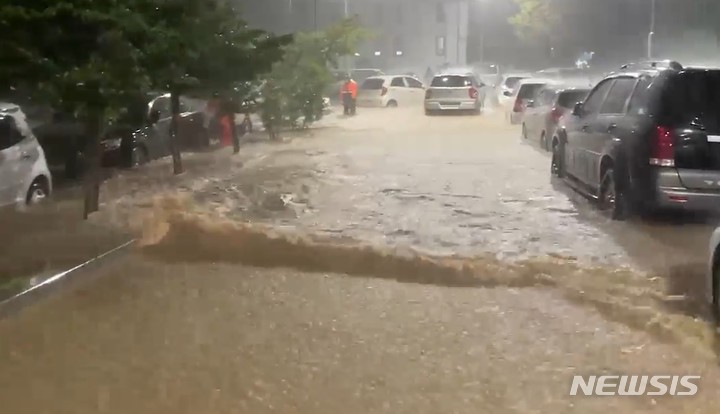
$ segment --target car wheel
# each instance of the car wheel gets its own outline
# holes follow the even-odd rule
[[[146,149],[142,147],[133,147],[131,154],[131,160],[130,164],[132,168],[140,166],[146,164],[149,160],[149,158]]]
[[[522,126],[522,130],[521,135],[523,140],[527,140],[528,139],[527,130],[525,123],[523,123]]]
[[[47,184],[43,178],[37,177],[30,187],[26,196],[26,205],[34,205],[40,203],[46,199],[49,195],[49,189]]]
[[[623,194],[619,189],[617,181],[615,177],[615,173],[613,168],[608,168],[603,177],[600,188],[599,197],[599,207],[602,213],[614,220],[621,220],[625,218],[625,202]]]
[[[434,116],[435,114],[435,112],[431,110],[426,109],[425,111],[425,115],[428,116]]]
[[[550,147],[547,141],[546,135],[545,131],[543,131],[540,138],[540,142],[541,148],[547,152],[551,151],[550,150]]]
[[[397,101],[393,100],[391,100],[387,103],[387,107],[391,108],[395,108],[399,106],[398,105]]]
[[[557,140],[553,140],[551,170],[551,174],[559,178],[565,178],[564,153],[564,149],[562,145]]]

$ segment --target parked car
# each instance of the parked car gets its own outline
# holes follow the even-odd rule
[[[422,104],[425,92],[424,86],[420,80],[413,77],[402,75],[395,76],[375,76],[368,78],[360,85],[357,98],[357,105],[363,107],[386,107],[411,106]]]
[[[560,177],[567,177],[581,190],[598,199],[600,209],[613,218],[620,219],[632,213],[658,209],[680,209],[692,211],[717,210],[720,206],[720,104],[720,69],[688,68],[680,70],[670,69],[617,73],[606,78],[595,87],[584,102],[576,105],[571,115],[564,118],[553,139],[552,173]]]
[[[511,74],[504,77],[502,82],[498,91],[498,101],[500,106],[504,108],[509,107],[512,101],[512,97],[517,88],[519,87],[520,81],[530,78],[530,75],[524,74]]]
[[[551,85],[541,90],[536,99],[527,102],[522,125],[522,135],[523,139],[537,141],[542,149],[550,152],[550,140],[554,135],[560,119],[568,113],[571,112],[577,103],[583,101],[589,92],[589,88],[576,88]]]
[[[339,95],[348,73],[347,71],[337,70],[333,71],[334,81],[333,85],[324,93],[332,97],[331,99],[339,100]],[[358,85],[362,85],[367,78],[386,75],[379,69],[370,68],[366,69],[360,68],[351,70],[350,74],[352,78]]]
[[[477,80],[475,76],[469,73],[459,73],[450,72],[434,76],[426,91],[424,104],[426,116],[441,112],[460,111],[470,112],[476,114],[480,114],[483,110],[485,99],[485,85],[481,82]]]
[[[154,93],[149,95],[138,96],[135,103],[130,105],[115,124],[107,126],[106,134],[102,139],[103,152],[102,159],[103,165],[107,167],[131,167],[169,154],[169,142],[171,111],[169,94]],[[60,167],[69,178],[75,178],[81,174],[88,140],[85,124],[75,117],[62,111],[54,111],[50,108],[39,106],[33,111],[34,117],[30,121],[34,133],[47,155],[48,163],[51,167]],[[207,138],[205,128],[204,115],[201,106],[204,101],[180,97],[179,145],[184,148],[201,146]]]
[[[518,125],[522,123],[523,117],[528,101],[534,101],[541,90],[548,86],[556,84],[554,81],[545,79],[529,78],[520,81],[516,89],[513,94],[509,96],[511,99],[512,105],[506,109],[507,117],[512,125]]]
[[[52,179],[46,161],[44,152],[29,126],[25,115],[19,106],[14,103],[0,103],[0,206],[33,204],[41,201],[50,195],[52,190]]]

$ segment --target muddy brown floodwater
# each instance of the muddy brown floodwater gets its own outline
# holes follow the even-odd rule
[[[86,413],[389,412],[599,413],[614,409],[629,412],[718,413],[717,338],[701,303],[706,244],[714,218],[659,218],[650,222],[608,222],[595,213],[591,203],[549,178],[549,157],[526,142],[495,113],[477,117],[424,117],[416,107],[391,110],[362,110],[356,119],[331,118],[313,132],[281,145],[260,144],[246,147],[241,158],[212,155],[193,157],[189,174],[169,180],[150,174],[124,174],[107,184],[105,211],[92,224],[138,232],[142,239],[136,251],[101,270],[105,277],[45,302],[12,319],[0,322],[0,399],[6,412]],[[572,375],[636,374],[701,375],[700,393],[693,397],[569,397]]]

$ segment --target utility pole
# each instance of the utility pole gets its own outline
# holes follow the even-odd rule
[[[318,31],[318,9],[317,4],[318,6],[318,0],[314,0],[314,30],[317,31]]]
[[[648,49],[647,52],[649,60],[652,60],[653,56],[654,48],[654,43],[656,20],[656,0],[651,0],[651,8],[650,12],[651,14],[650,18],[651,18],[650,30],[648,34],[648,41],[647,45]]]

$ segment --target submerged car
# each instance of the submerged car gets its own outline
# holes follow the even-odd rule
[[[576,105],[571,115],[564,118],[552,141],[553,154],[552,169],[555,175],[566,178],[577,188],[598,199],[600,209],[616,220],[632,214],[661,209],[674,209],[697,212],[720,211],[720,96],[720,69],[696,68],[668,69],[616,73],[606,78],[595,87],[585,101]]]
[[[447,112],[469,112],[475,114],[480,114],[483,110],[485,99],[485,91],[484,84],[476,79],[475,75],[468,73],[459,73],[451,72],[435,76],[425,94],[424,106],[426,115],[430,115]]]
[[[26,117],[21,108],[16,104],[0,102],[0,207],[12,205],[20,206],[40,202],[50,195],[52,190],[52,178],[46,162],[44,151],[38,142],[27,122]]]

